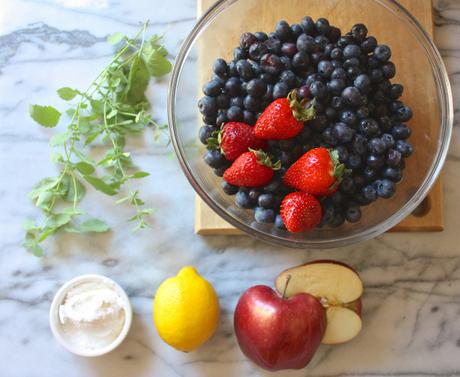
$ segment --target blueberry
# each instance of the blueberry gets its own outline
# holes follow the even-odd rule
[[[340,79],[332,79],[331,81],[327,83],[327,90],[334,95],[340,95],[342,92],[345,86],[345,84],[344,80]]]
[[[255,43],[250,46],[248,54],[249,58],[255,61],[259,61],[261,57],[267,53],[268,53],[268,49],[266,45],[261,42],[256,42],[258,43]]]
[[[352,81],[356,79],[362,72],[362,70],[358,67],[349,67],[347,70],[347,76],[350,81]]]
[[[322,132],[322,139],[324,143],[320,144],[327,147],[333,146],[337,145],[338,142],[337,139],[332,132],[332,128],[328,127]]]
[[[354,58],[358,58],[361,54],[361,50],[359,46],[355,44],[348,44],[343,50],[343,56],[345,59]]]
[[[371,185],[367,185],[362,189],[362,193],[365,199],[369,201],[370,202],[375,201],[377,198],[377,193],[375,188]]]
[[[413,149],[411,145],[411,144],[402,140],[398,140],[397,142],[396,140],[396,147],[397,151],[399,151],[403,157],[407,158],[408,157],[413,153]]]
[[[311,60],[314,64],[318,64],[321,60],[325,60],[326,59],[326,55],[324,53],[320,52],[316,52],[311,54]]]
[[[402,171],[400,168],[396,167],[388,167],[383,170],[383,177],[389,179],[394,182],[399,182],[402,178]]]
[[[255,35],[255,36],[258,41],[263,42],[267,40],[268,38],[267,34],[264,32],[257,32],[253,34]]]
[[[316,44],[321,48],[319,49],[324,51],[324,50],[329,42],[328,38],[323,35],[319,35],[315,37],[315,40]]]
[[[378,83],[383,80],[384,76],[382,70],[378,68],[374,68],[369,71],[369,77],[371,82],[374,83]]]
[[[396,186],[394,182],[388,179],[383,179],[375,181],[374,185],[378,196],[384,198],[389,198],[394,195],[396,188]]]
[[[299,35],[303,33],[303,31],[302,27],[298,24],[292,24],[291,27],[292,34],[293,38],[297,38]]]
[[[355,112],[354,112],[351,110],[345,110],[340,113],[340,121],[350,126],[356,123],[357,119]]]
[[[345,217],[347,221],[353,223],[358,222],[361,218],[361,211],[359,207],[359,206],[348,207],[345,213]]]
[[[275,76],[272,75],[268,73],[263,72],[265,73],[260,74],[259,77],[261,79],[267,84],[273,84],[277,81],[276,80]]]
[[[238,191],[236,194],[235,200],[236,204],[238,207],[248,209],[253,207],[253,205],[251,201],[247,192],[242,191]]]
[[[207,125],[203,125],[205,126],[200,127],[199,134],[199,138],[202,143],[206,145],[207,143],[208,138],[210,138],[212,134],[216,129],[214,127]]]
[[[361,100],[361,96],[359,91],[357,88],[353,87],[348,87],[343,90],[343,91],[341,95],[345,103],[346,104],[350,106],[359,106]]]
[[[318,34],[325,35],[329,32],[330,28],[329,22],[327,19],[323,18],[319,18],[315,23],[316,31]]]
[[[335,109],[336,110],[341,110],[344,106],[344,102],[342,98],[338,96],[334,96],[331,100],[331,107]]]
[[[292,58],[297,52],[298,51],[295,43],[285,42],[287,43],[283,43],[281,49],[282,53],[287,56]]]
[[[366,161],[367,165],[373,168],[378,169],[382,167],[385,163],[385,158],[383,157],[384,156],[371,154],[367,156],[367,160]]]
[[[256,61],[252,60],[248,60],[249,64],[250,64],[254,74],[254,76],[258,76],[263,73],[259,63]]]
[[[345,196],[339,191],[337,191],[330,197],[333,204],[337,206],[341,204],[344,200]]]
[[[230,100],[229,106],[236,106],[242,108],[244,106],[243,101],[243,97],[232,97]]]
[[[404,88],[401,84],[392,84],[390,90],[389,95],[391,99],[395,100],[399,98],[402,95]]]
[[[342,68],[335,68],[331,75],[331,79],[337,79],[346,80],[347,78],[346,71]]]
[[[378,122],[379,127],[381,131],[385,132],[390,131],[392,127],[392,123],[390,118],[386,115],[384,116],[379,117]]]
[[[246,60],[238,60],[236,64],[237,71],[241,78],[245,80],[249,80],[254,77],[254,73],[251,64]]]
[[[216,168],[213,170],[215,175],[219,177],[222,177],[227,169],[228,169],[229,165],[230,164],[226,163],[224,165],[218,168]]]
[[[278,180],[272,180],[269,184],[264,187],[264,190],[267,192],[273,193],[277,192],[281,185],[281,182]]]
[[[207,150],[204,156],[204,160],[210,167],[214,168],[218,168],[222,166],[226,161],[225,157],[223,155],[220,151],[216,150]]]
[[[203,115],[202,120],[205,124],[209,124],[213,125],[216,124],[216,118],[217,114],[213,114],[215,115]]]
[[[276,215],[275,220],[275,227],[278,229],[282,230],[286,230],[286,228],[282,219],[280,215]]]
[[[256,117],[254,113],[246,110],[244,110],[243,113],[243,119],[246,124],[253,125],[256,123]]]
[[[361,166],[362,162],[360,155],[356,154],[351,154],[348,159],[346,163],[347,167],[351,169],[357,169]]]
[[[297,139],[302,143],[306,143],[310,140],[312,131],[311,127],[305,126],[302,130],[297,136]]]
[[[329,224],[331,227],[335,228],[341,226],[345,221],[344,215],[343,214],[339,212],[340,213],[336,213],[333,219]]]
[[[379,155],[383,153],[384,153],[387,148],[387,146],[385,142],[380,138],[373,138],[369,140],[368,145],[368,149],[371,153]]]
[[[273,92],[273,99],[282,98],[286,97],[288,95],[289,91],[289,86],[284,82],[278,82],[278,83],[274,85]]]
[[[401,122],[405,122],[409,121],[412,117],[413,113],[412,114],[412,109],[408,106],[403,106],[399,108],[398,108],[396,112],[396,115]]]
[[[228,121],[227,115],[227,111],[224,109],[219,109],[217,115],[216,121],[216,125],[217,127],[221,127],[222,125]]]
[[[377,41],[374,36],[370,36],[366,38],[365,38],[363,42],[361,44],[361,49],[364,51],[362,52],[368,53],[372,52],[377,46]]]
[[[369,166],[366,166],[363,170],[362,174],[366,180],[366,181],[370,182],[374,181],[377,177],[378,173],[378,170]]]
[[[266,90],[263,96],[262,97],[262,101],[270,103],[273,99],[273,92],[274,86],[270,84],[269,83],[266,87]]]
[[[246,51],[243,49],[239,47],[236,47],[233,51],[233,57],[235,61],[237,61],[247,59],[248,55]]]
[[[323,131],[328,125],[328,121],[326,116],[324,115],[317,115],[314,119],[310,121],[309,125],[314,131],[319,132]]]
[[[216,98],[212,97],[206,96],[201,98],[198,102],[198,106],[199,110],[203,115],[208,116],[215,116],[217,113],[217,103]]]
[[[224,181],[222,181],[221,186],[224,192],[228,195],[235,195],[238,191],[238,187],[230,184],[228,182]]]
[[[341,36],[341,32],[339,28],[332,26],[331,25],[329,31],[327,34],[328,39],[333,43],[336,43],[339,39]]]
[[[390,59],[391,55],[391,51],[389,47],[385,45],[378,45],[374,50],[374,55],[379,61],[384,62],[388,61]]]
[[[352,194],[356,190],[356,186],[354,180],[349,176],[345,176],[339,186],[341,192],[345,193],[346,194]]]
[[[366,106],[360,106],[356,111],[356,113],[357,119],[361,120],[365,118],[369,117],[370,112],[368,107]]]
[[[273,208],[275,198],[273,194],[263,194],[258,197],[258,205],[263,208],[270,209],[268,208]]]
[[[253,188],[254,189],[250,189],[248,193],[249,198],[255,203],[256,203],[258,199],[261,194],[261,191],[259,189]]]
[[[400,165],[402,158],[402,153],[399,151],[394,149],[390,149],[387,154],[386,164],[391,167],[396,167]]]
[[[330,55],[332,51],[336,48],[335,44],[329,42],[326,45],[323,51],[326,57],[330,58]]]
[[[328,120],[331,121],[335,121],[337,118],[337,112],[334,108],[330,107],[327,107],[325,111],[325,114]]]
[[[296,143],[295,139],[283,139],[285,140],[280,140],[278,144],[280,149],[286,151],[290,151],[295,147]]]
[[[292,61],[292,67],[293,67],[299,70],[307,68],[309,63],[309,58],[308,54],[303,51],[299,51],[293,56]]]
[[[279,79],[281,82],[285,82],[288,86],[290,88],[291,88],[295,87],[297,82],[297,78],[293,71],[287,70],[285,70],[280,74]]]
[[[363,24],[359,23],[361,24],[356,24],[352,27],[351,32],[355,41],[359,43],[362,43],[365,39],[367,35],[368,31],[367,27]]]
[[[334,71],[334,67],[333,67],[331,62],[327,60],[323,60],[318,63],[318,68],[317,66],[318,72],[319,74],[324,77],[330,77],[333,71]]]
[[[349,156],[349,152],[347,148],[348,147],[342,146],[338,146],[336,149],[338,153],[339,159],[341,162],[345,162],[348,158]]]
[[[264,42],[268,49],[270,53],[277,54],[277,55],[281,54],[281,46],[282,46],[281,42],[278,38],[274,37],[270,37]]]
[[[220,58],[217,58],[213,64],[213,72],[217,75],[221,77],[226,77],[228,73],[228,66],[225,60]]]
[[[391,89],[392,84],[391,83],[389,80],[390,79],[385,79],[377,85],[378,90],[382,91],[387,97]]]
[[[242,121],[244,116],[243,111],[240,107],[235,106],[231,106],[227,111],[227,115],[228,121],[237,122]]]
[[[283,64],[279,57],[278,56],[271,53],[267,54],[265,54],[261,59],[261,67],[264,72],[269,73],[275,75],[279,74],[280,72],[283,68]]]
[[[366,118],[362,120],[361,120],[359,124],[359,131],[364,135],[368,137],[371,137],[376,135],[379,134],[379,129],[378,124],[376,120],[372,118]]]
[[[330,58],[334,60],[342,59],[343,56],[342,49],[338,48],[334,48],[330,53]]]
[[[230,100],[230,99],[227,94],[222,93],[221,94],[217,96],[217,105],[219,109],[223,109],[228,108]]]
[[[354,86],[359,89],[362,93],[368,93],[370,89],[371,83],[370,77],[365,74],[359,74],[354,80]]]
[[[397,113],[398,109],[399,109],[405,105],[401,102],[402,101],[396,100],[389,102],[389,109],[391,113]]]
[[[366,153],[367,149],[367,140],[363,135],[357,134],[354,137],[352,144],[352,148],[354,152],[361,155]]]
[[[386,79],[390,79],[394,77],[396,73],[396,69],[394,63],[390,62],[386,62],[388,63],[383,64],[381,68],[382,70],[383,75]]]
[[[318,99],[322,99],[326,97],[327,93],[327,88],[325,84],[320,81],[316,81],[312,83],[309,88],[310,92],[313,97],[317,97]]]
[[[265,93],[267,89],[267,87],[263,80],[259,79],[253,79],[247,83],[247,93],[253,96],[254,97],[262,97]]]
[[[254,112],[258,111],[260,106],[260,102],[254,97],[250,95],[247,95],[244,99],[243,103],[246,110]]]
[[[381,139],[385,146],[385,149],[389,149],[394,147],[395,143],[395,141],[392,135],[387,133],[386,133],[381,136]]]
[[[247,33],[243,33],[240,38],[240,48],[244,50],[245,50],[249,49],[251,45],[257,42],[257,37],[253,34],[249,32],[245,32]]]
[[[238,75],[238,73],[236,69],[236,62],[234,61],[232,61],[228,63],[228,76],[233,77],[237,77]]]
[[[343,64],[343,68],[347,69],[353,67],[357,67],[360,65],[360,61],[359,59],[355,57],[351,57],[351,58],[346,59]]]
[[[365,184],[365,180],[363,176],[361,175],[356,175],[352,177],[356,187],[360,188],[364,186]]]
[[[281,41],[286,41],[291,39],[293,35],[292,36],[292,31],[290,26],[286,21],[282,20],[277,23],[275,30],[275,34],[277,38]]]
[[[300,24],[304,32],[309,35],[314,35],[316,31],[315,23],[311,17],[310,16],[306,16],[301,20]]]
[[[226,95],[227,94],[231,97],[235,97],[239,95],[241,90],[241,84],[239,79],[235,77],[232,77],[227,80],[224,87]]]
[[[403,140],[409,138],[411,134],[411,129],[405,125],[403,124],[398,124],[393,127],[391,131],[393,137],[398,140],[401,139]]]
[[[303,100],[304,99],[309,98],[310,90],[309,91],[309,86],[305,85],[303,85],[298,89],[297,96],[299,101]]]
[[[312,36],[304,34],[302,34],[297,38],[296,45],[298,52],[302,51],[310,54],[318,51],[319,47]]]
[[[338,142],[342,143],[346,143],[352,140],[352,139],[354,135],[354,130],[346,125],[345,123],[339,122],[334,125],[332,129],[332,133],[335,138],[336,138]]]

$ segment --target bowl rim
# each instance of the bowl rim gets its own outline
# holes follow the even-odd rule
[[[414,194],[399,210],[383,221],[356,234],[325,240],[296,240],[282,239],[256,229],[232,216],[211,198],[196,180],[190,167],[184,157],[183,149],[180,144],[175,125],[175,98],[181,72],[185,61],[197,37],[201,34],[204,26],[215,18],[227,7],[241,0],[218,0],[200,17],[190,33],[184,41],[177,56],[173,70],[168,93],[168,123],[174,149],[183,171],[192,186],[201,199],[221,217],[235,227],[256,238],[273,244],[297,248],[328,248],[344,246],[371,239],[380,235],[395,226],[416,209],[429,192],[436,181],[445,162],[452,135],[453,119],[453,105],[452,92],[447,71],[441,56],[431,37],[424,28],[408,10],[395,0],[373,0],[391,11],[397,16],[406,20],[412,25],[415,35],[424,49],[431,66],[434,79],[438,93],[440,108],[440,130],[438,150],[427,175],[422,183]]]
[[[77,355],[87,357],[95,357],[104,355],[112,351],[122,343],[126,337],[131,327],[133,314],[132,307],[128,296],[123,288],[113,280],[103,275],[97,274],[84,274],[75,277],[63,284],[56,293],[50,306],[49,317],[50,327],[54,337],[62,346],[70,352]],[[68,342],[63,335],[59,322],[59,307],[65,298],[70,289],[79,284],[86,282],[96,282],[112,286],[123,301],[123,307],[125,311],[125,321],[122,329],[113,342],[102,348],[91,350],[75,347]]]

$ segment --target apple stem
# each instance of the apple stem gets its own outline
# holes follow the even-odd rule
[[[282,298],[285,299],[286,297],[286,292],[289,282],[291,278],[291,275],[288,275],[286,279],[285,287],[284,288]]]
[[[330,306],[328,299],[325,297],[321,297],[320,300],[321,305],[326,309]]]

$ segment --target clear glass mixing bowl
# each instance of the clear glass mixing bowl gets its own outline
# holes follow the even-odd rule
[[[416,208],[427,194],[439,175],[447,153],[453,121],[452,97],[448,78],[445,67],[438,51],[427,33],[413,16],[395,1],[388,0],[262,0],[222,0],[217,2],[203,15],[184,42],[176,61],[171,81],[168,106],[170,130],[175,150],[183,170],[196,192],[217,214],[236,227],[257,238],[286,246],[304,248],[314,247],[319,248],[343,246],[375,237],[396,225]],[[347,223],[337,228],[322,228],[298,234],[277,230],[271,225],[255,223],[252,212],[238,208],[234,203],[234,198],[223,193],[220,185],[221,181],[203,161],[204,148],[198,140],[198,130],[202,122],[197,107],[197,101],[201,95],[201,84],[212,75],[211,63],[220,56],[230,61],[233,48],[238,45],[240,35],[247,31],[273,31],[277,21],[283,19],[291,23],[299,22],[304,15],[328,18],[332,25],[338,26],[346,33],[354,23],[365,23],[371,35],[376,36],[379,42],[392,46],[403,43],[398,54],[393,54],[392,59],[399,73],[392,81],[402,83],[405,87],[403,101],[411,106],[417,101],[413,119],[409,123],[412,130],[410,141],[414,147],[414,154],[408,159],[402,182],[398,184],[395,196],[387,200],[380,199],[369,206],[363,208],[362,220],[353,224]],[[439,123],[439,127],[434,130],[427,127],[427,122]],[[419,91],[420,87],[429,88],[428,94]]]

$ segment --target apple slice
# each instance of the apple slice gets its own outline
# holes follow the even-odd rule
[[[361,298],[363,291],[363,284],[358,274],[351,267],[339,262],[327,260],[322,260],[291,268],[282,272],[275,281],[275,285],[278,292],[284,292],[285,297],[291,297],[299,293],[307,293],[317,298],[326,310],[327,324],[326,332],[322,342],[326,344],[337,344],[352,340],[360,331],[362,326],[361,313]],[[287,279],[289,283],[286,288]]]
[[[331,306],[326,311],[327,325],[325,333],[321,343],[326,344],[338,344],[346,342],[358,335],[361,330],[362,325],[362,321],[359,315],[354,311],[344,307],[336,306]]]

